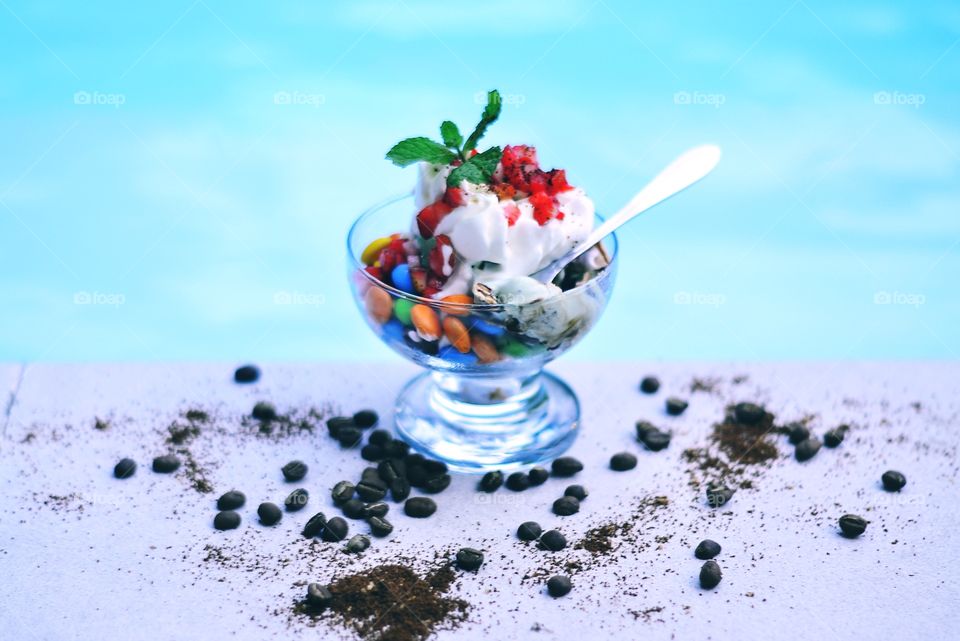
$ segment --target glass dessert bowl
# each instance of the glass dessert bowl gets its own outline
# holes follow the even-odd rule
[[[409,263],[415,266],[424,241],[395,234],[383,237],[384,230],[409,229],[415,196],[411,193],[390,199],[364,212],[353,225],[347,239],[349,277],[354,298],[369,326],[389,347],[428,370],[407,383],[395,403],[396,431],[416,449],[463,472],[528,465],[556,458],[574,442],[580,427],[580,409],[576,394],[560,379],[542,369],[583,338],[596,323],[608,300],[616,275],[617,240],[614,234],[566,268],[555,281],[549,296],[528,289],[522,280],[474,282],[471,294],[423,295],[411,283]],[[383,251],[392,245],[396,248],[406,247],[406,261],[399,259],[393,277],[384,277],[381,258],[390,259]],[[430,249],[437,254],[436,241]]]

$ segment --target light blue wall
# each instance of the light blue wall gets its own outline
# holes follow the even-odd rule
[[[620,283],[599,329],[570,355],[574,358],[956,358],[960,353],[960,120],[960,6],[955,2],[851,2],[793,1],[648,3],[607,0],[460,3],[401,0],[253,4],[207,0],[154,3],[0,1],[0,301],[0,360],[394,358],[369,333],[348,298],[342,244],[349,222],[366,204],[409,186],[414,172],[397,170],[381,158],[399,137],[433,133],[442,118],[472,124],[480,110],[474,96],[496,86],[511,100],[489,141],[536,144],[544,164],[565,167],[572,181],[588,190],[602,211],[613,210],[680,150],[710,140],[725,148],[724,162],[708,181],[637,222],[623,235]],[[308,304],[275,304],[286,291]]]

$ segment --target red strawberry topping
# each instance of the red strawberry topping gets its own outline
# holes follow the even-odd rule
[[[452,211],[452,207],[441,200],[425,207],[418,213],[417,218],[418,231],[423,238],[431,238],[440,222],[444,217]]]

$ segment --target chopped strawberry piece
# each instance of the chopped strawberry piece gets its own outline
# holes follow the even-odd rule
[[[440,235],[436,237],[436,244],[430,252],[429,257],[429,265],[432,275],[442,278],[444,282],[453,272],[456,260],[456,256],[450,238],[445,235]]]
[[[423,297],[432,298],[439,293],[440,289],[439,287],[427,287],[421,294]]]
[[[461,206],[465,203],[465,197],[462,189],[455,187],[448,187],[443,198],[443,202],[450,206],[451,208],[455,208]]]
[[[516,188],[508,183],[498,183],[492,186],[500,201],[508,200],[512,200],[516,194]]]
[[[452,211],[452,207],[441,200],[425,207],[418,213],[417,220],[418,230],[422,237],[427,238],[431,238],[440,222],[444,217]]]
[[[379,267],[373,266],[365,266],[365,271],[376,279],[382,281],[383,279],[382,271]]]
[[[562,220],[565,218],[565,214],[561,211],[558,211],[555,217],[558,220]]]
[[[427,282],[428,274],[426,269],[422,267],[415,267],[410,269],[410,275],[414,290],[422,295],[427,288]]]
[[[520,211],[517,205],[513,202],[509,202],[503,206],[504,212],[508,222],[508,226],[514,226],[520,215]]]
[[[554,198],[543,192],[530,195],[530,201],[534,208],[533,217],[541,226],[553,218],[556,212],[556,202]]]
[[[573,187],[567,182],[565,170],[559,169],[554,169],[545,173],[547,181],[547,193],[552,195],[573,189]]]

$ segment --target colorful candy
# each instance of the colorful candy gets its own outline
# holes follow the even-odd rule
[[[364,296],[366,308],[370,316],[379,324],[386,323],[391,317],[393,310],[393,300],[389,293],[385,290],[376,286],[369,288]]]
[[[396,266],[391,273],[391,277],[394,287],[408,293],[414,293],[414,289],[409,266],[405,263]]]
[[[372,241],[363,251],[361,255],[361,260],[365,265],[372,266],[378,259],[381,251],[391,243],[392,239],[391,237],[383,237]]]
[[[443,321],[443,326],[444,334],[456,350],[464,354],[470,351],[471,347],[471,341],[469,333],[463,322],[453,316],[446,316]]]
[[[465,294],[455,294],[444,297],[441,302],[444,303],[442,308],[445,313],[460,316],[465,316],[469,314],[469,310],[464,307],[473,304],[473,297]]]
[[[435,311],[429,306],[422,304],[415,304],[411,310],[411,320],[418,334],[423,340],[430,341],[435,341],[439,339],[441,335],[441,328],[439,319]]]
[[[399,298],[394,303],[393,313],[397,320],[399,320],[403,325],[407,326],[411,325],[411,312],[413,305],[408,299]]]
[[[471,342],[472,348],[481,363],[493,363],[502,359],[497,349],[491,340],[481,333],[473,333]]]

